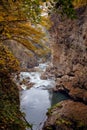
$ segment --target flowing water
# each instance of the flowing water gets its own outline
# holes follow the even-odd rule
[[[37,68],[37,72],[21,72],[21,76],[20,74],[21,79],[24,78],[30,77],[30,82],[34,83],[33,87],[29,89],[28,90],[24,88],[26,90],[22,90],[20,93],[20,98],[21,104],[20,102],[21,111],[25,113],[26,120],[33,125],[33,130],[41,130],[44,123],[46,119],[46,113],[48,109],[49,108],[53,105],[62,100],[64,100],[68,98],[67,96],[63,94],[58,92],[59,93],[54,93],[51,88],[53,88],[55,84],[55,82],[54,78],[50,79],[43,80],[41,79],[40,78],[42,72],[45,71],[46,67],[47,67],[47,63],[43,63],[45,64],[40,64]]]

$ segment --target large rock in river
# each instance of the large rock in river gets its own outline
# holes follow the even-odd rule
[[[48,118],[44,125],[43,130],[87,130],[87,106],[84,104],[79,102],[75,102],[70,100],[64,100],[66,101],[62,101],[61,103],[56,104],[56,106],[52,107],[54,108],[49,109],[48,113],[46,114],[48,114]]]

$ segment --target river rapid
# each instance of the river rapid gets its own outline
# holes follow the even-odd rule
[[[24,87],[22,91],[20,91],[20,105],[21,111],[25,113],[25,117],[28,122],[33,125],[33,130],[42,130],[43,125],[46,120],[46,115],[48,108],[49,108],[58,102],[62,101],[63,100],[68,99],[68,97],[67,96],[63,94],[58,92],[58,93],[53,92],[52,89],[55,85],[55,78],[53,77],[50,79],[43,80],[40,78],[41,74],[45,71],[47,66],[48,66],[48,63],[41,63],[43,64],[39,64],[39,66],[34,68],[38,71],[32,72],[21,72],[20,77],[20,79],[24,79],[29,77],[30,78],[30,82],[35,84],[33,86],[33,87],[29,89],[25,89],[28,87],[26,86]],[[27,130],[29,130],[28,128]]]

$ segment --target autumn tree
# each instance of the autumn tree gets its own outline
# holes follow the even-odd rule
[[[19,107],[19,96],[17,90],[16,92],[17,87],[15,83],[11,80],[10,75],[15,72],[19,70],[19,64],[15,57],[12,54],[4,44],[4,41],[9,40],[14,40],[18,42],[20,45],[20,43],[35,53],[38,53],[38,49],[39,50],[39,54],[44,52],[47,48],[44,49],[44,45],[41,43],[43,40],[44,35],[41,28],[40,28],[39,24],[41,21],[41,15],[42,2],[38,0],[33,0],[35,1],[29,0],[0,0],[0,116],[0,130],[24,130],[27,124],[30,127],[29,123],[23,122],[25,119],[22,113],[20,112]],[[38,23],[38,27],[37,25]]]
[[[40,23],[42,18],[41,17],[42,9],[41,7],[43,2],[42,2],[38,0],[31,1],[29,0],[18,0],[14,1],[12,0],[4,1],[6,0],[1,0],[0,5],[0,39],[1,41],[10,40],[14,40],[23,45],[32,51],[36,53],[38,53],[40,51],[44,53],[43,50],[46,51],[47,49],[42,42],[44,39],[44,35],[42,31],[42,30],[39,25],[35,25]]]
[[[0,130],[24,130],[26,126],[22,119],[23,119],[23,116],[19,109],[18,103],[19,104],[18,94],[16,90],[16,86],[10,78],[10,76],[9,75],[14,72],[18,71],[19,67],[19,64],[15,57],[9,51],[4,45],[4,41],[9,40],[14,40],[18,42],[20,45],[20,43],[35,53],[39,54],[39,55],[44,53],[44,51],[47,51],[47,47],[44,47],[43,43],[42,42],[44,39],[44,35],[39,25],[41,22],[41,24],[44,23],[45,24],[48,20],[46,20],[47,19],[41,17],[42,10],[46,7],[50,10],[50,9],[56,11],[60,10],[61,8],[61,13],[67,14],[69,16],[73,14],[73,7],[81,6],[82,5],[87,4],[87,0],[73,0],[75,1],[71,0],[0,0]],[[45,5],[43,9],[43,7],[44,1],[45,3]],[[43,22],[41,21],[42,19],[43,21]]]

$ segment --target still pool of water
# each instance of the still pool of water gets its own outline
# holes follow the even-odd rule
[[[34,83],[35,83],[33,87],[31,89],[27,90],[22,90],[20,93],[20,105],[21,111],[23,111],[24,112],[26,116],[25,116],[27,121],[32,124],[33,124],[33,130],[41,130],[44,123],[47,117],[46,118],[46,113],[48,109],[49,108],[58,102],[62,101],[63,100],[68,99],[68,97],[67,96],[63,94],[58,92],[59,93],[55,93],[51,90],[53,89],[48,89],[54,87],[55,83],[56,82],[52,79],[48,79],[44,80],[40,79],[41,71],[39,72],[32,72],[28,73],[28,72],[21,73],[21,75],[24,79],[24,77],[28,77],[28,76],[30,77],[30,81]],[[43,70],[44,68],[43,66],[46,66],[42,64],[42,66],[42,68],[40,64],[40,66]]]

